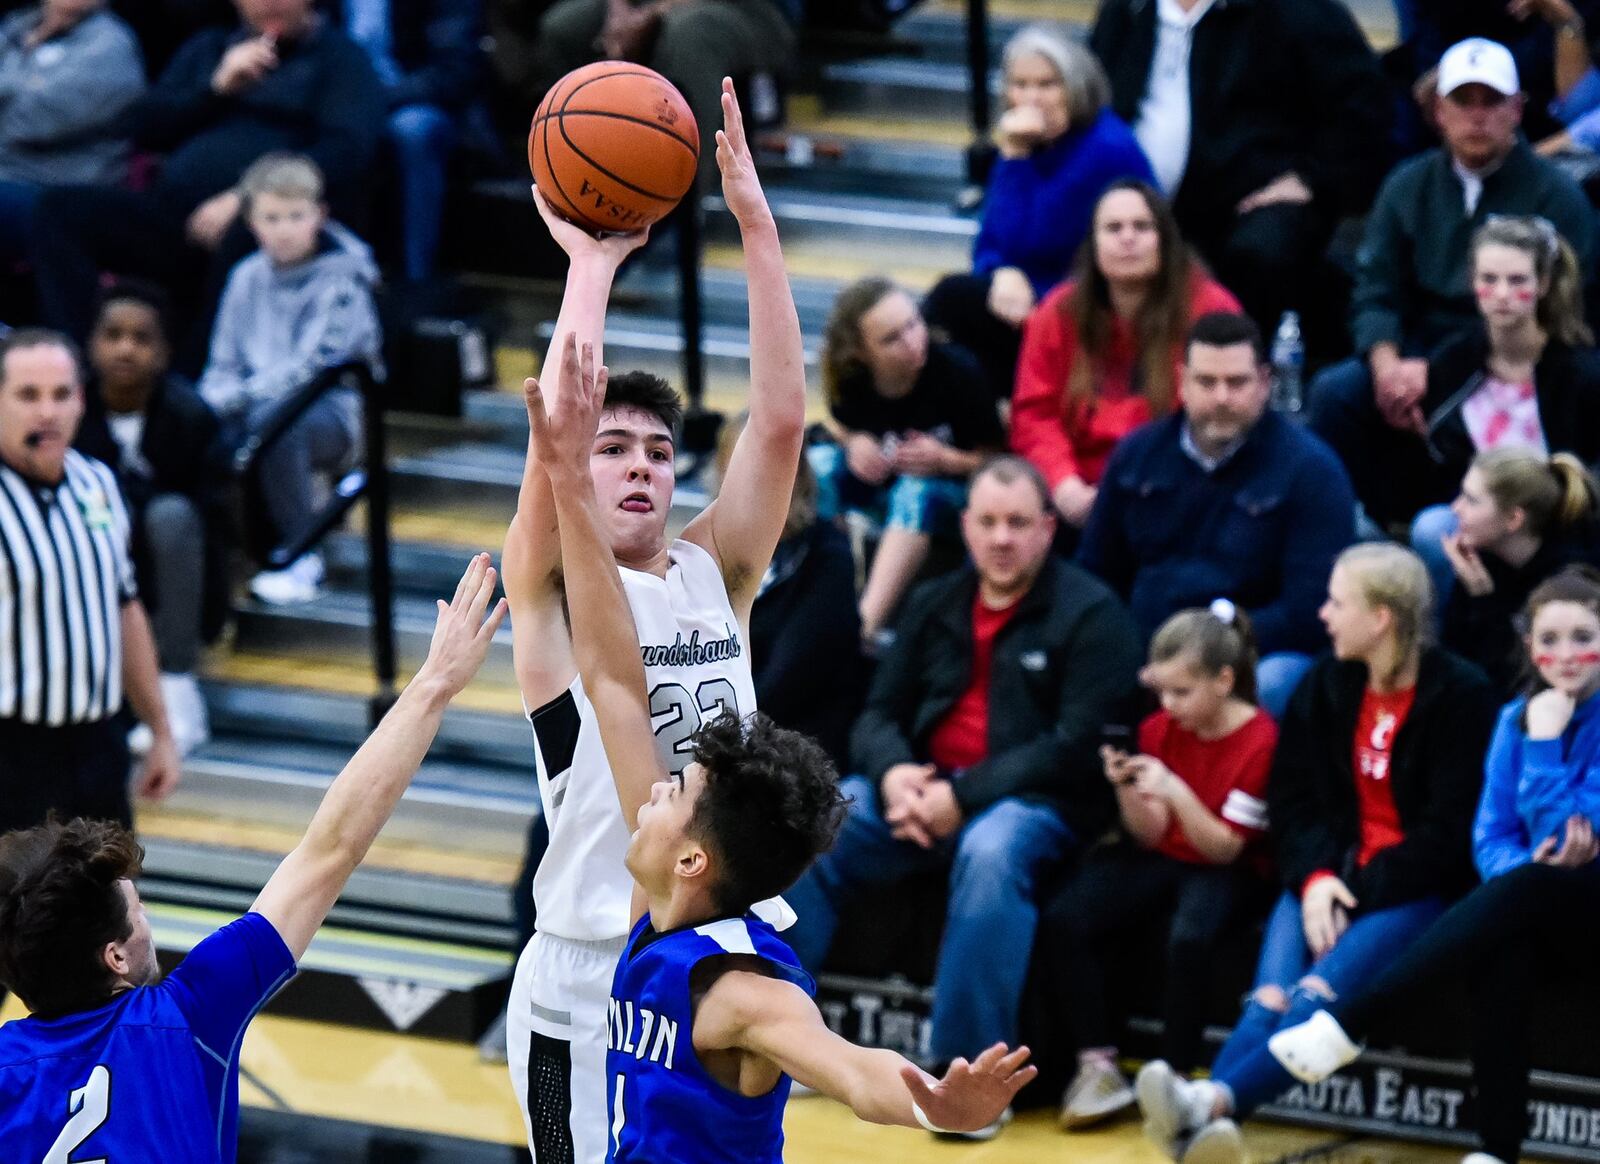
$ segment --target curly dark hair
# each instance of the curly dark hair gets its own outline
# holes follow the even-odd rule
[[[605,409],[630,408],[654,415],[676,439],[680,431],[684,413],[682,401],[675,390],[663,378],[644,371],[631,371],[608,378],[604,402]]]
[[[76,819],[64,824],[51,818],[46,824],[0,837],[0,982],[11,989],[38,1017],[57,1017],[103,1005],[111,996],[116,979],[99,955],[107,943],[129,939],[133,931],[126,900],[116,883],[139,876],[144,852],[130,832],[115,822]]]
[[[739,915],[755,903],[790,888],[815,858],[830,849],[843,821],[846,803],[839,791],[837,771],[823,749],[809,737],[777,726],[770,718],[758,712],[743,720],[729,711],[704,724],[692,739],[694,759],[704,768],[704,782],[688,830],[717,854],[722,866],[714,893],[719,911]]]

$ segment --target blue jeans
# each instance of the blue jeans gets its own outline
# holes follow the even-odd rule
[[[1228,1086],[1234,1096],[1234,1113],[1240,1120],[1293,1085],[1294,1080],[1269,1051],[1266,1040],[1280,1029],[1299,1024],[1328,1004],[1328,996],[1305,985],[1306,979],[1320,978],[1336,998],[1354,996],[1363,990],[1443,912],[1443,902],[1431,897],[1356,917],[1331,951],[1315,961],[1305,943],[1299,897],[1285,892],[1269,920],[1258,963],[1256,987],[1232,1033],[1212,1066],[1211,1078]],[[1266,1007],[1257,996],[1263,987],[1277,987],[1289,997],[1287,1012]]]
[[[1432,583],[1436,623],[1442,625],[1444,611],[1456,584],[1456,573],[1443,548],[1443,537],[1456,533],[1459,528],[1459,522],[1449,505],[1440,504],[1427,507],[1417,514],[1411,525],[1410,538],[1411,547],[1423,561]]]
[[[28,257],[29,241],[32,231],[34,216],[42,187],[33,183],[12,181],[0,181],[0,264],[15,265]]]
[[[891,476],[882,486],[872,486],[851,474],[843,449],[835,443],[809,445],[807,456],[818,482],[818,514],[822,520],[832,520],[845,511],[866,514],[881,528],[906,530],[927,535],[954,534],[966,499],[967,483],[963,480],[943,477]]]
[[[447,162],[457,139],[457,127],[450,115],[436,105],[414,104],[395,109],[390,115],[388,133],[396,153],[402,194],[404,273],[408,280],[422,280],[432,274],[441,232],[446,185]]]
[[[1312,656],[1296,652],[1275,652],[1260,659],[1257,665],[1257,692],[1259,705],[1277,721],[1282,721],[1289,702],[1300,682],[1315,662]]]
[[[800,919],[784,936],[800,960],[813,973],[822,967],[837,926],[839,908],[846,899],[919,873],[948,870],[950,882],[948,911],[936,969],[931,1052],[937,1062],[973,1055],[998,1041],[1016,1042],[1018,1013],[1038,921],[1038,887],[1042,876],[1063,862],[1075,838],[1055,809],[1015,798],[1003,798],[977,813],[952,837],[928,849],[894,838],[882,814],[877,787],[863,776],[851,776],[840,785],[851,804],[837,843],[784,895]]]

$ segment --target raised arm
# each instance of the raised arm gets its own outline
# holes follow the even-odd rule
[[[1003,1043],[987,1049],[971,1063],[957,1058],[942,1079],[934,1079],[893,1051],[860,1048],[830,1031],[813,1001],[797,985],[750,971],[733,970],[718,977],[698,1007],[693,1028],[696,1050],[736,1049],[769,1061],[797,1081],[847,1105],[859,1118],[875,1123],[963,1132],[979,1129],[998,1119],[1020,1089],[1037,1074],[1037,1068],[1024,1065],[1030,1053],[1026,1047],[1011,1052]]]
[[[654,783],[666,775],[655,746],[638,637],[632,613],[600,514],[588,462],[604,401],[607,370],[595,368],[593,348],[585,343],[580,364],[575,336],[567,334],[561,354],[561,376],[566,395],[560,413],[549,416],[538,381],[529,379],[526,394],[533,446],[548,477],[558,523],[573,655],[587,698],[593,708],[628,830],[636,829],[638,809],[648,800]]]
[[[734,610],[745,624],[758,586],[785,525],[804,437],[806,390],[802,336],[775,223],[756,174],[731,81],[724,78],[721,102],[726,127],[717,133],[717,156],[726,204],[739,223],[745,258],[749,306],[751,385],[748,422],[735,447],[717,500],[690,524],[683,536],[705,548],[719,563]]]
[[[516,512],[507,530],[502,557],[505,590],[511,607],[514,665],[522,697],[530,710],[543,706],[569,686],[576,672],[562,608],[560,545],[550,484],[531,437]],[[541,367],[543,400],[548,411],[559,416],[563,389],[560,354],[569,338],[592,345],[598,362],[608,301],[615,274],[622,261],[647,238],[646,232],[597,239],[557,216],[536,189],[533,200],[551,236],[570,258],[563,299],[548,352]]]
[[[472,559],[449,605],[440,600],[438,619],[427,659],[381,723],[331,784],[299,845],[282,862],[251,907],[270,921],[297,960],[302,956],[349,879],[392,814],[433,740],[448,704],[480,668],[505,612],[504,600],[484,619],[495,585],[495,572],[486,553]]]

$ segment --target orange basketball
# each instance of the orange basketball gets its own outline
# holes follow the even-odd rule
[[[625,232],[640,230],[668,214],[692,186],[699,161],[699,137],[695,118],[679,91],[661,75],[643,66],[617,61],[601,61],[570,72],[550,89],[533,117],[529,140],[529,161],[535,183],[554,210],[576,224],[593,231]]]

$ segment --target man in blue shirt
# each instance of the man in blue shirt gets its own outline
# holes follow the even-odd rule
[[[0,980],[28,1004],[33,1016],[0,1026],[0,1144],[8,1161],[122,1160],[220,1164],[236,1156],[239,1049],[252,1016],[295,974],[296,964],[403,794],[432,742],[448,703],[475,674],[504,615],[504,599],[485,617],[496,584],[486,553],[472,559],[450,604],[442,603],[428,658],[385,719],[332,784],[301,842],[283,861],[246,915],[200,942],[163,982],[148,919],[134,884],[143,853],[131,834],[114,823],[81,820],[48,824],[0,838]]]

